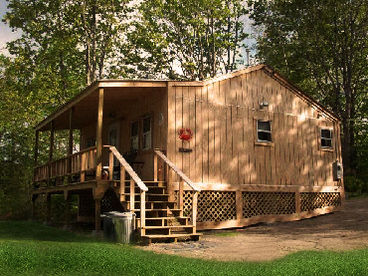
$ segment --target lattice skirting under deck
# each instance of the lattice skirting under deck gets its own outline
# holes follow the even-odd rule
[[[311,211],[315,209],[322,208],[328,206],[341,206],[341,197],[339,192],[318,193],[308,192],[304,192],[300,194],[301,196],[301,211]]]
[[[253,191],[241,191],[241,196],[237,195],[237,191],[222,191],[208,190],[202,191],[198,194],[197,214],[197,222],[224,222],[238,219],[250,219],[254,217],[292,215],[297,213],[297,206],[300,206],[300,212],[308,212],[327,207],[340,207],[342,200],[339,192],[300,192],[300,202],[297,203],[296,192],[275,192]],[[192,212],[192,203],[193,191],[184,191],[183,198],[184,204],[183,211],[184,215],[189,217]],[[241,208],[241,217],[239,218],[239,206],[237,207],[237,200],[241,200],[240,204]],[[178,191],[175,191],[175,198],[178,199]]]

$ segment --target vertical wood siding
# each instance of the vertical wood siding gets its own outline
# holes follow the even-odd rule
[[[323,185],[334,185],[332,173],[332,163],[337,159],[341,160],[339,151],[338,124],[327,118],[305,101],[263,71],[259,70],[236,77],[207,84],[203,86],[182,86],[175,82],[168,92],[168,157],[194,181],[209,184],[229,184],[236,185],[249,184],[294,185],[312,186]],[[261,145],[257,144],[256,119],[271,120],[273,141],[271,145]],[[333,128],[334,146],[332,151],[324,151],[320,149],[320,127]],[[193,139],[189,142],[183,142],[178,138],[177,131],[181,128],[190,128],[194,134]],[[259,104],[263,99],[269,103],[269,107],[261,111]],[[179,148],[193,149],[190,153],[179,153]],[[171,143],[175,143],[175,147]]]

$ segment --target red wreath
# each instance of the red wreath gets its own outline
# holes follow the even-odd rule
[[[193,137],[193,133],[191,129],[189,128],[182,128],[180,129],[179,129],[178,133],[179,139],[183,140],[184,141],[188,141]]]

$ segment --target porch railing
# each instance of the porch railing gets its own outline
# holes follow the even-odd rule
[[[39,166],[34,169],[34,181],[39,182],[48,181],[55,178],[73,175],[80,174],[80,182],[84,181],[86,172],[96,170],[96,147],[91,147],[82,150],[76,153],[60,159],[53,161],[49,162],[46,164]]]
[[[169,193],[174,193],[169,186],[172,186],[170,182],[172,180],[170,176],[171,175],[171,171],[175,173],[179,178],[178,204],[182,215],[183,215],[184,203],[184,197],[183,199],[184,191],[184,182],[194,191],[192,201],[192,224],[194,227],[194,232],[195,232],[197,212],[198,193],[200,192],[200,188],[194,183],[172,162],[159,150],[155,150],[154,161],[154,180],[157,181],[158,179],[158,157],[163,161],[166,166],[167,178],[167,182]]]

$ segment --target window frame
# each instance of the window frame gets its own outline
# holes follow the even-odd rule
[[[273,143],[272,134],[272,120],[262,119],[256,119],[256,142],[259,143],[263,144],[263,143],[267,144],[271,144]],[[270,130],[267,130],[259,129],[259,122],[268,122],[270,126]],[[259,132],[267,133],[271,134],[270,135],[271,140],[265,140],[259,139]]]
[[[321,150],[324,150],[329,151],[334,149],[333,143],[334,141],[334,132],[333,128],[329,127],[320,127],[319,136],[319,143],[318,143]],[[323,138],[322,133],[324,130],[328,130],[330,133],[330,138],[324,137]],[[331,142],[331,146],[323,146],[322,144],[322,140],[329,140]]]

